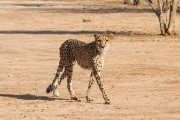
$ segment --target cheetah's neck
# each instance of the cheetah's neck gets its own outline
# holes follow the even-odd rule
[[[105,57],[105,56],[110,46],[111,45],[107,45],[106,47],[101,49],[102,51],[101,50],[101,55],[104,59]]]
[[[107,52],[110,46],[110,45],[105,46],[107,47],[101,48],[100,51],[96,45],[96,42],[94,41],[88,44],[87,45],[86,47],[88,48],[86,50],[90,53],[95,55],[99,55],[100,56],[104,59]]]

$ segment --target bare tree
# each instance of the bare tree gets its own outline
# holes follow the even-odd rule
[[[160,26],[160,30],[162,35],[173,35],[177,34],[175,32],[175,21],[177,6],[177,1],[179,0],[157,0],[157,6],[153,4],[153,3],[148,0],[145,1],[150,5],[154,12],[157,16],[159,20]]]

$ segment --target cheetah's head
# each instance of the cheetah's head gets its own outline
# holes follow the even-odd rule
[[[110,46],[110,40],[112,37],[111,36],[113,35],[104,33],[102,34],[94,34],[95,41],[96,43],[97,49],[99,53],[99,54],[106,53],[107,49],[108,50]]]

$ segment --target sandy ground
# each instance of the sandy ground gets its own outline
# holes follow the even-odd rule
[[[75,120],[79,119],[86,120],[90,119],[97,120],[160,120],[180,120],[180,37],[176,36],[172,37],[164,37],[160,36],[158,20],[154,14],[144,12],[140,13],[132,12],[114,11],[113,7],[118,1],[114,0],[110,6],[107,0],[101,6],[97,6],[98,3],[93,1],[87,5],[79,0],[75,1],[53,1],[44,3],[41,1],[36,2],[32,1],[14,0],[0,1],[0,94],[0,119],[4,120],[11,119],[30,119],[34,120],[49,119],[71,119]],[[67,38],[73,38],[81,40],[85,42],[89,42],[93,40],[93,33],[107,30],[117,32],[112,41],[111,47],[107,54],[105,67],[102,71],[102,76],[105,87],[111,101],[111,105],[105,105],[100,91],[96,83],[91,91],[91,95],[94,100],[92,103],[87,103],[85,97],[89,79],[90,71],[84,70],[75,65],[73,80],[73,86],[78,96],[83,101],[79,102],[75,102],[70,99],[66,86],[66,81],[65,79],[59,87],[60,97],[53,97],[52,94],[46,94],[45,89],[53,80],[59,60],[59,53],[58,48]],[[176,31],[180,34],[180,16],[178,12],[176,20]],[[105,10],[99,10],[98,7],[105,7],[109,7]],[[83,22],[83,19],[87,19],[91,22]]]

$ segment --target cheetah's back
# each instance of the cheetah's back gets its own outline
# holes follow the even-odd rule
[[[94,48],[94,45],[90,45],[93,43],[88,44],[84,42],[74,39],[71,39],[67,40],[61,45],[60,50],[60,62],[65,65],[71,64],[76,61],[82,68],[88,69],[92,67],[92,60],[94,56],[94,53],[92,52]]]

